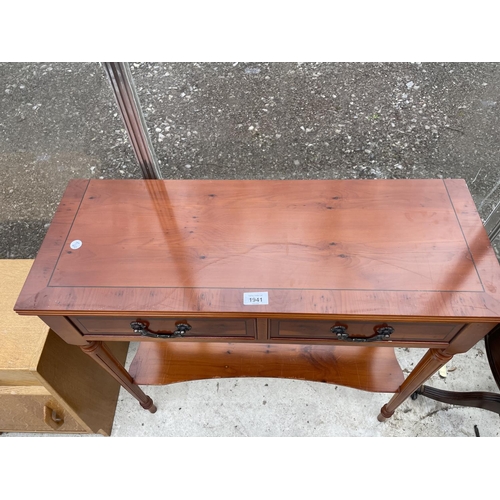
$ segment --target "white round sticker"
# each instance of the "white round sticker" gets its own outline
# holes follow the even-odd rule
[[[75,240],[71,242],[70,247],[70,248],[75,250],[80,248],[82,245],[82,241],[80,240]]]

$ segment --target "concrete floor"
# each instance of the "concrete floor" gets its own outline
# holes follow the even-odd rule
[[[386,178],[465,178],[483,219],[500,199],[500,175],[498,171],[500,123],[500,63],[132,63],[133,74],[164,178],[258,178],[281,179]],[[0,63],[0,258],[34,258],[68,181],[73,178],[141,178],[102,67],[97,63]],[[376,420],[380,408],[391,396],[308,382],[270,379],[224,379],[145,388],[159,406],[156,415],[143,411],[127,392],[120,393],[113,436],[474,436],[474,424],[482,436],[499,436],[499,416],[483,410],[449,406],[423,398],[407,402],[383,425]],[[489,370],[483,343],[451,361],[446,380],[435,375],[428,384],[452,390],[478,390],[499,392]],[[423,352],[396,350],[402,369],[409,371]],[[128,361],[136,348],[132,344]]]
[[[121,389],[112,433],[113,437],[239,437],[463,437],[475,437],[475,425],[481,437],[498,437],[500,433],[500,420],[498,414],[475,408],[468,408],[443,404],[420,396],[416,401],[408,399],[387,422],[381,423],[376,419],[381,407],[390,399],[391,394],[371,393],[333,385],[301,381],[264,378],[239,378],[199,381],[173,384],[169,386],[143,386],[144,391],[153,398],[158,409],[155,415],[143,410],[132,396]],[[466,354],[456,356],[447,366],[448,372],[446,379],[435,374],[426,384],[446,390],[499,392],[488,366],[483,341]],[[418,361],[425,351],[420,349],[396,349],[397,358],[404,372],[408,373]],[[5,433],[1,437],[55,436],[47,434]],[[137,343],[130,344],[126,367],[130,365],[137,348]]]
[[[238,378],[182,383],[166,386],[149,386],[144,388],[157,404],[159,410],[154,414],[144,411],[125,391],[120,394],[112,436],[312,436],[316,437],[423,436],[454,436],[458,437],[475,436],[474,424],[482,437],[500,436],[500,420],[497,414],[479,409],[447,405],[420,397],[415,401],[410,399],[402,405],[388,421],[381,423],[376,418],[380,409],[392,395],[365,392],[339,386],[294,380]],[[448,376],[443,379],[437,373],[427,384],[444,390],[499,392],[490,372],[483,345],[479,344],[465,355],[456,356],[448,366]],[[396,349],[398,360],[405,373],[409,372],[426,350]],[[132,360],[137,347],[133,344],[129,350],[128,363]]]

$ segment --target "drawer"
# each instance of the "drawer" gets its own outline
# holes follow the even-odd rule
[[[142,335],[135,333],[131,326],[131,322],[140,322],[147,326],[148,331],[159,334],[170,334],[183,328],[178,325],[188,325],[189,329],[184,330],[182,337],[189,338],[221,337],[256,338],[256,323],[255,319],[230,318],[226,319],[206,318],[158,318],[136,317],[94,317],[80,316],[70,318],[84,335],[115,335],[137,337]]]
[[[59,405],[46,389],[42,387],[0,386],[0,431],[9,432],[25,432],[86,433],[86,430],[77,423],[60,404]]]
[[[385,322],[369,321],[365,322],[357,321],[279,320],[271,320],[270,331],[271,338],[320,339],[329,339],[338,340],[337,334],[332,332],[331,328],[335,326],[344,326],[346,334],[351,338],[369,338],[377,335],[375,329],[385,324],[394,329],[388,340],[399,341],[447,342],[465,325],[453,323],[409,323],[389,321]]]

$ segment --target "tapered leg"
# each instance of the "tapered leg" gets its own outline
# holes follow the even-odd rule
[[[489,392],[479,392],[475,391],[471,392],[467,392],[447,391],[423,385],[417,391],[414,395],[420,394],[428,398],[444,403],[462,406],[479,408],[500,414],[500,394]],[[486,351],[491,371],[499,388],[500,388],[500,328],[497,326],[484,337]]]
[[[144,393],[140,387],[134,384],[131,376],[109,350],[104,342],[98,341],[91,341],[88,345],[80,346],[82,350],[93,359],[121,384],[128,392],[138,400],[143,408],[149,411],[154,414],[157,410],[151,398]]]
[[[450,360],[453,356],[445,353],[444,350],[430,349],[424,356],[416,366],[409,376],[400,387],[399,390],[387,404],[382,407],[381,412],[377,418],[381,423],[392,416],[396,408],[400,405],[420,387],[425,381]]]
[[[466,352],[485,336],[496,324],[477,323],[475,324],[468,324],[455,336],[447,347],[443,349],[429,349],[404,382],[390,401],[382,407],[378,420],[382,422],[391,417],[398,406],[399,406],[421,386],[429,378],[450,360],[456,354]]]

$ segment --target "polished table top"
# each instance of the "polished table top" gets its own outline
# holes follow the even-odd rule
[[[15,308],[20,314],[145,314],[186,313],[203,316],[237,315],[266,316],[293,314],[302,317],[336,316],[430,320],[495,321],[500,317],[499,264],[464,180],[374,180],[252,181],[200,180],[151,181],[143,180],[71,180]],[[268,304],[244,305],[244,293],[267,292]]]

